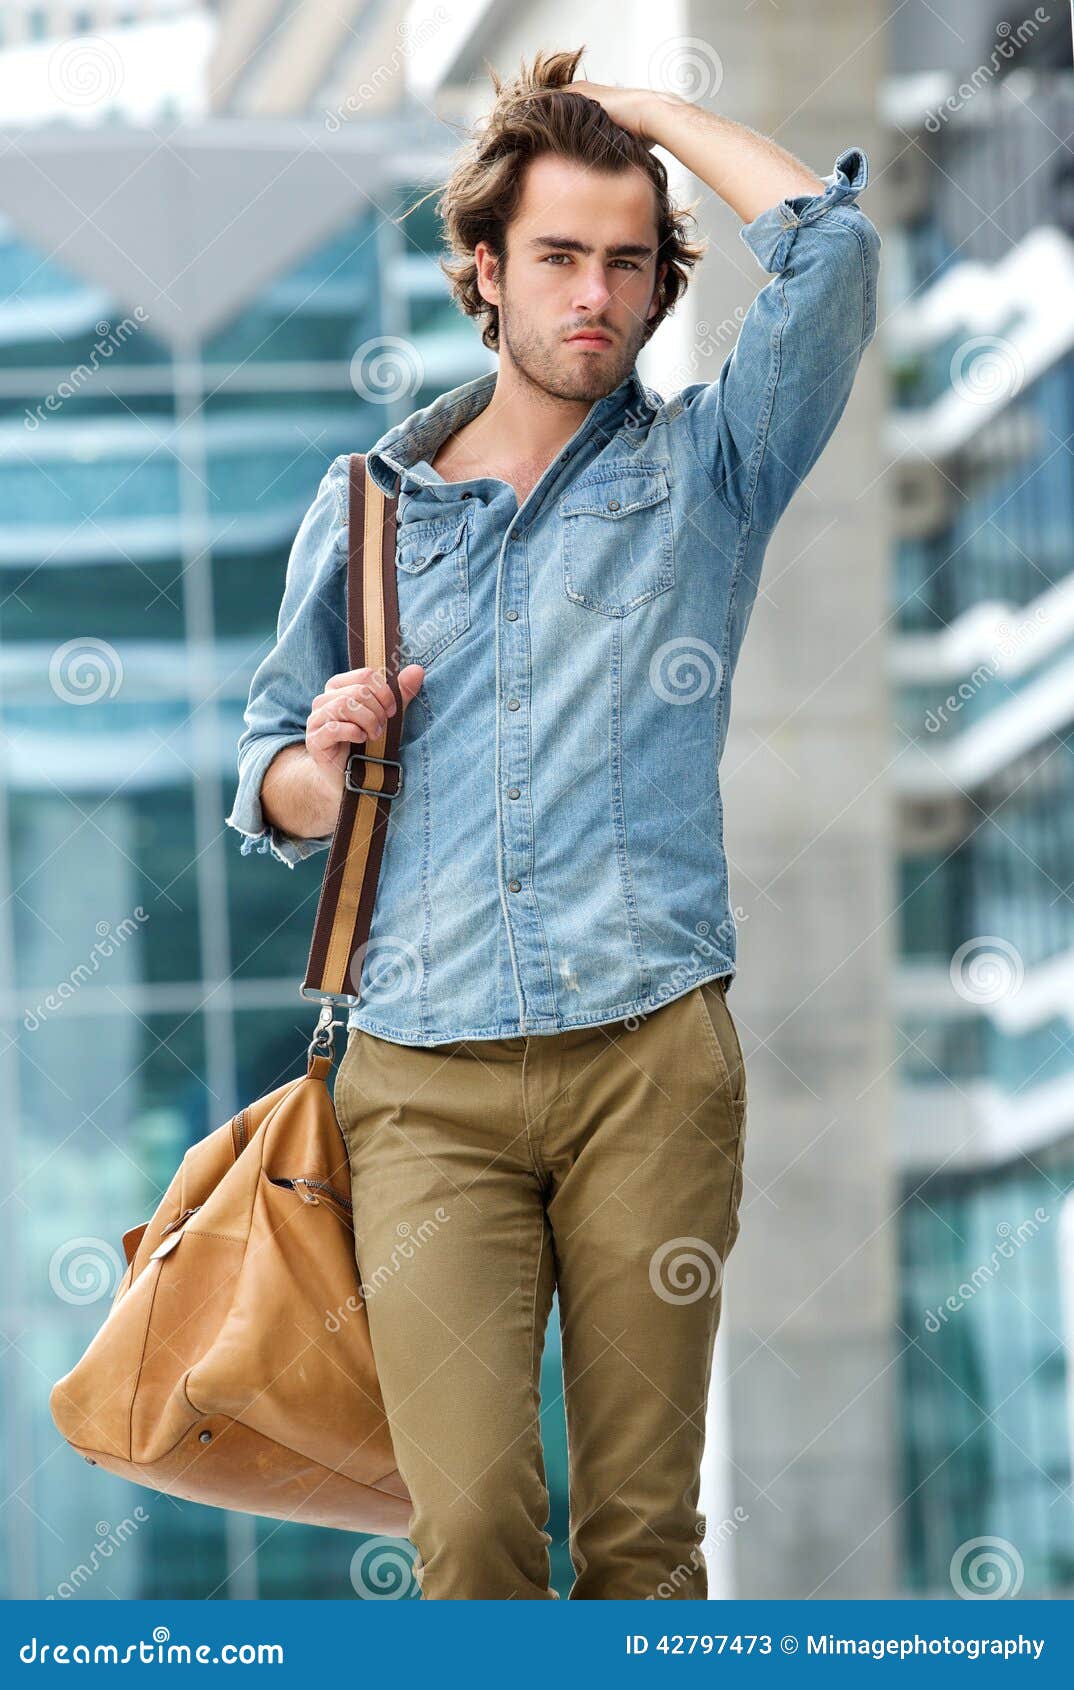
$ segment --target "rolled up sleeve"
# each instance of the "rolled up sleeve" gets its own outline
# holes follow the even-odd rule
[[[772,279],[758,294],[745,315],[735,346],[714,382],[693,384],[681,394],[691,443],[712,479],[714,489],[737,520],[770,531],[826,445],[846,405],[863,352],[875,335],[881,235],[855,202],[868,181],[869,162],[862,148],[850,147],[840,153],[821,193],[785,198],[740,228],[740,237]]]
[[[290,868],[331,843],[332,836],[297,838],[267,823],[261,807],[261,787],[265,772],[279,751],[291,744],[304,743],[306,723],[314,700],[329,677],[349,667],[346,619],[347,499],[347,460],[345,456],[333,461],[300,525],[291,549],[278,617],[276,643],[254,671],[244,716],[245,728],[238,741],[238,786],[226,824],[241,833],[240,854],[267,852]]]

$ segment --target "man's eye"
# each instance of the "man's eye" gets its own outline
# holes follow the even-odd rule
[[[621,259],[612,261],[613,265],[617,264],[624,266],[630,270],[635,271],[641,267],[633,261],[625,259]],[[540,261],[547,263],[552,262],[558,259],[562,259],[569,262],[571,255],[563,253],[548,255]]]

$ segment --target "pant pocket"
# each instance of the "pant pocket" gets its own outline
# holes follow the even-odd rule
[[[734,1019],[726,1001],[723,989],[716,980],[704,982],[693,990],[704,1038],[716,1064],[718,1078],[736,1109],[744,1113],[747,1099],[746,1069],[741,1044]]]

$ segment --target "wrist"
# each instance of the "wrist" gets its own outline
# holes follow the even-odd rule
[[[337,820],[345,783],[345,764],[341,766],[317,761],[307,752],[309,774],[307,778],[306,795],[313,823],[311,836],[321,837],[333,831]]]
[[[346,772],[347,758],[342,763],[314,763],[321,788],[328,803],[338,802],[344,789]],[[347,757],[355,747],[347,744]]]
[[[658,90],[647,89],[639,91],[638,130],[645,139],[670,149],[670,142],[677,123],[681,122],[695,110],[693,103],[676,94]]]

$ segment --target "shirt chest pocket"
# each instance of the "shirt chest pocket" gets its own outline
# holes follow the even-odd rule
[[[426,666],[469,627],[469,518],[453,516],[404,523],[397,529],[396,566],[402,664],[416,662]]]
[[[607,616],[624,616],[675,585],[674,548],[670,496],[666,473],[659,465],[646,469],[634,465],[574,487],[560,502],[564,588],[567,598],[589,610]]]

